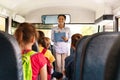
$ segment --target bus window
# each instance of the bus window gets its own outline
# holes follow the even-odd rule
[[[66,24],[66,26],[70,28],[71,32],[71,35],[77,33],[79,33],[83,35],[90,35],[98,32],[98,27],[93,24]],[[51,25],[37,24],[38,23],[34,24],[38,30],[40,30],[44,32],[46,34],[44,35],[50,38],[51,38],[51,28],[55,26],[58,26],[56,25]]]
[[[114,28],[113,30],[113,20],[106,20],[102,21],[98,24],[97,24],[99,28],[99,32],[113,32]]]
[[[5,18],[1,17],[0,18],[0,30],[5,31]]]
[[[91,35],[98,32],[98,27],[93,24],[66,24],[66,26],[70,28],[71,32],[71,36],[72,35],[76,33],[79,33],[83,35]],[[38,23],[34,24],[39,32],[39,30],[40,30],[44,32],[46,37],[49,37],[51,40],[51,28],[56,26],[58,25],[51,25],[37,24]],[[53,44],[52,41],[51,44]]]
[[[109,21],[109,23],[105,24],[103,27],[103,28],[105,32],[113,32],[114,28],[113,30],[113,21],[111,21],[113,20]]]
[[[83,35],[90,35],[96,33],[97,33],[98,29],[98,27],[93,24],[66,24],[66,26],[70,28],[71,32],[72,35],[76,33],[79,33]],[[54,26],[56,26],[55,24]]]
[[[14,34],[14,30],[15,31],[17,27],[20,23],[17,22],[12,20],[12,25],[11,30],[11,34]]]
[[[57,15],[42,15],[41,18],[43,24],[57,24],[58,22],[57,17],[59,16]],[[69,14],[65,14],[66,18],[65,24],[66,23],[70,23],[70,15]]]
[[[118,29],[120,32],[120,16],[118,19]]]

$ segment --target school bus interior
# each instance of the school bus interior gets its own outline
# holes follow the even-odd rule
[[[64,14],[67,16],[66,25],[70,28],[71,32],[71,34],[79,33],[83,35],[84,37],[77,43],[76,48],[77,48],[75,58],[74,75],[74,79],[72,80],[120,80],[120,27],[120,0],[0,0],[0,54],[1,52],[0,61],[0,79],[3,80],[23,80],[22,78],[22,74],[21,70],[22,66],[21,62],[20,53],[19,47],[16,41],[13,36],[14,32],[20,23],[27,22],[31,23],[35,26],[38,31],[40,30],[44,32],[46,37],[52,38],[51,37],[51,28],[52,28],[58,24],[57,19],[58,14]],[[37,44],[33,45],[34,50],[38,51]],[[52,46],[53,42],[51,42]]]

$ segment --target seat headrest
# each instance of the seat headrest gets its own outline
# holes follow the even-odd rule
[[[116,40],[109,53],[109,55],[106,61],[105,72],[105,80],[120,80],[120,35],[117,40]]]
[[[115,61],[118,61],[116,56],[113,56],[116,54],[117,56],[116,51],[116,50],[117,49],[113,48],[115,43],[119,43],[120,41],[120,33],[118,32],[107,32],[105,33],[98,33],[93,35],[88,39],[90,40],[87,40],[85,45],[83,46],[84,48],[82,50],[82,54],[83,54],[82,58],[81,62],[82,60],[81,69],[81,79],[84,80],[119,80],[114,78],[116,77],[109,79],[105,79],[106,76],[109,75],[114,74],[112,71],[114,71],[117,69],[113,67],[117,67],[116,63],[115,65],[113,64],[111,64],[111,62],[114,63],[115,63]],[[110,63],[112,66],[111,69],[107,69],[110,67]],[[107,72],[110,72],[112,72],[108,74]],[[112,77],[114,75],[110,76]],[[112,50],[112,54],[111,52]],[[112,59],[113,61],[111,61]],[[107,73],[107,75],[105,74]]]
[[[20,80],[24,79],[22,77],[22,66],[21,53],[20,49],[16,40],[13,36],[9,34],[2,31],[0,31],[0,79],[3,80]]]

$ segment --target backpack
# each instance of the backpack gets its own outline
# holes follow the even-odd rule
[[[47,61],[47,70],[48,74],[51,74],[51,71],[52,67],[48,58],[46,57],[45,57]],[[43,53],[43,56],[47,50],[47,49],[44,48],[41,53]]]
[[[30,59],[31,55],[35,54],[37,52],[35,52],[31,50],[32,51],[27,52],[27,53],[22,55],[22,62],[23,72],[23,76],[24,80],[32,80],[32,73],[31,60]]]

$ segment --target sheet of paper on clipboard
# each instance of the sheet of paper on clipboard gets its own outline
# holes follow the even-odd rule
[[[56,33],[55,31],[54,36],[54,38],[56,42],[63,42],[65,41],[61,38],[64,37],[65,37],[65,32],[58,32]]]

